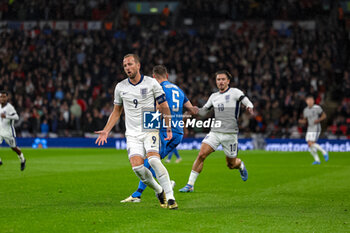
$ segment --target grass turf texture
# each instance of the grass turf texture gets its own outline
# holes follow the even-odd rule
[[[350,153],[330,153],[330,161],[317,166],[311,166],[312,158],[307,152],[290,153],[255,151],[240,151],[240,157],[244,160],[249,173],[249,178],[247,182],[242,181],[237,170],[227,170],[223,152],[216,152],[206,160],[203,172],[198,178],[194,193],[179,193],[177,190],[186,184],[197,151],[180,151],[183,161],[179,164],[172,163],[167,165],[171,178],[176,181],[175,196],[179,205],[179,210],[173,211],[160,208],[152,190],[148,188],[144,193],[141,203],[119,203],[136,189],[138,180],[131,169],[125,151],[118,151],[111,149],[50,149],[42,150],[22,149],[27,159],[27,169],[22,173],[19,168],[20,164],[14,152],[7,149],[0,149],[0,154],[4,163],[0,168],[0,232],[350,232]]]

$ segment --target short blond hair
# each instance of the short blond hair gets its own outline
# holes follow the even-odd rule
[[[138,63],[140,63],[140,57],[136,54],[128,54],[126,55],[125,55],[123,59],[127,58],[128,57],[133,57],[135,62]]]

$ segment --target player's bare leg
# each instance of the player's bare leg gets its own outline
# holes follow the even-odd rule
[[[160,204],[162,208],[166,208],[167,206],[166,202],[165,202],[164,198],[159,198],[165,196],[163,189],[156,181],[153,177],[151,171],[144,166],[144,159],[139,155],[135,155],[130,158],[130,163],[132,167],[133,170],[140,180],[154,190],[157,196],[160,200]]]
[[[227,167],[230,169],[239,169],[242,163],[241,159],[237,158],[230,158],[226,156]]]
[[[198,174],[202,171],[205,159],[213,152],[214,152],[213,148],[209,145],[205,143],[202,143],[199,153],[193,165],[192,170],[193,171],[197,172]]]
[[[168,172],[164,165],[161,162],[159,153],[155,152],[148,152],[147,155],[148,161],[151,166],[155,172],[157,179],[159,183],[162,187],[165,193],[166,201],[168,205],[168,208],[173,209],[177,209],[178,207],[174,197],[172,186]]]
[[[320,164],[320,160],[318,154],[317,155],[317,150],[314,146],[314,143],[316,143],[312,141],[308,141],[309,150],[314,159],[314,162],[311,164],[316,165]]]
[[[190,174],[189,179],[187,185],[183,188],[178,191],[183,192],[193,192],[194,188],[193,187],[196,180],[200,172],[202,171],[205,159],[213,152],[214,152],[214,149],[209,145],[205,143],[202,143],[199,153],[193,165],[192,170]]]
[[[227,167],[230,169],[239,169],[241,176],[242,180],[245,181],[248,179],[248,173],[246,169],[243,161],[240,160],[242,159],[236,158],[231,158],[226,156]]]
[[[21,163],[21,167],[20,168],[22,172],[25,168],[26,163],[26,159],[24,158],[23,154],[20,149],[20,148],[16,146],[17,147],[11,147],[12,150],[17,153],[19,160],[20,158]]]

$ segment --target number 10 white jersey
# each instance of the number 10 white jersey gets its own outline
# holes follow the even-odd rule
[[[218,128],[216,127],[211,128],[211,131],[215,132],[224,133],[238,133],[239,129],[237,123],[240,112],[241,101],[247,107],[253,108],[253,104],[250,101],[244,94],[242,91],[236,88],[229,88],[223,93],[217,92],[212,94],[209,98],[207,102],[200,111],[200,114],[203,115],[203,113],[208,112],[212,108],[214,108],[215,118],[216,121],[221,121],[221,127]]]

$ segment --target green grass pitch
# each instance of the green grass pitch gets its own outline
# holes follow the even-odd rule
[[[179,193],[178,189],[186,184],[197,151],[179,151],[184,160],[179,164],[172,163],[166,165],[172,179],[176,181],[175,194],[180,209],[174,211],[160,208],[152,190],[148,189],[144,192],[141,203],[131,203],[123,204],[119,202],[136,190],[138,181],[128,162],[126,152],[112,149],[49,149],[43,150],[22,149],[27,159],[27,169],[22,173],[19,168],[19,161],[14,153],[8,149],[2,148],[0,152],[4,164],[0,168],[0,232],[158,232],[350,232],[350,153],[330,153],[330,161],[317,166],[311,166],[312,158],[307,152],[293,153],[254,151],[243,151],[238,155],[244,160],[249,173],[249,178],[247,182],[242,181],[237,170],[227,169],[223,152],[215,152],[206,160],[203,171],[198,178],[194,193]]]

